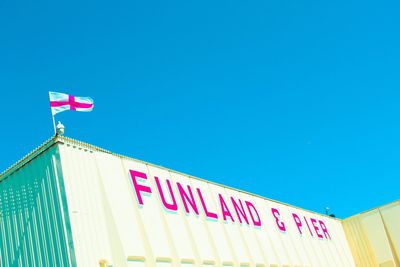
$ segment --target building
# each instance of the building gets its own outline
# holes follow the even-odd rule
[[[400,238],[400,201],[342,220],[330,217],[197,178],[148,163],[112,153],[103,149],[69,138],[58,136],[50,139],[0,175],[0,266],[77,266],[81,267],[100,266],[128,267],[207,266],[267,267],[290,266],[399,266]]]

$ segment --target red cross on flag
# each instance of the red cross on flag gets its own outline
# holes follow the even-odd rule
[[[53,116],[58,113],[67,110],[72,110],[84,112],[89,112],[93,110],[94,105],[93,101],[94,100],[89,97],[79,97],[57,92],[49,92],[51,111],[52,109],[52,114]]]

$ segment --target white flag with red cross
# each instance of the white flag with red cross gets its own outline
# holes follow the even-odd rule
[[[63,93],[53,92],[49,92],[51,110],[53,116],[58,113],[63,111],[70,110],[85,112],[89,112],[93,110],[94,104],[93,100],[89,97],[82,97],[74,96]]]

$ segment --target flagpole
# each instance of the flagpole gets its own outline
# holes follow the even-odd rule
[[[56,128],[55,120],[54,115],[56,114],[53,114],[53,110],[51,106],[51,100],[52,100],[51,96],[51,92],[49,91],[50,107],[50,108],[52,115],[52,120],[54,132],[54,135],[57,135]]]
[[[55,136],[56,134],[56,127],[54,115],[52,113],[52,119],[54,131]]]

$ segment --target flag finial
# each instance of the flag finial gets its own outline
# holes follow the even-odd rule
[[[56,131],[57,135],[63,135],[65,131],[65,127],[59,120],[58,123],[56,127]]]

